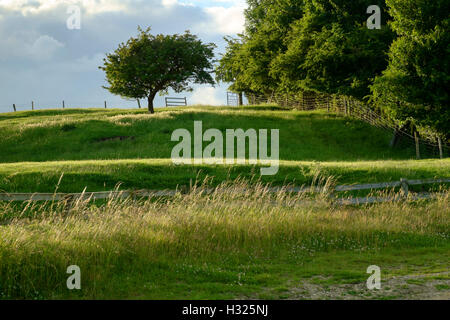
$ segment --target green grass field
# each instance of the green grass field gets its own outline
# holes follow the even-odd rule
[[[258,166],[246,165],[204,165],[186,166],[174,165],[170,159],[171,151],[176,142],[171,142],[171,133],[178,128],[185,128],[193,132],[193,120],[203,121],[204,131],[208,128],[217,128],[224,132],[228,128],[280,129],[280,172],[274,176],[263,176],[262,181],[279,185],[289,183],[300,185],[310,183],[318,171],[327,176],[334,176],[338,184],[393,181],[401,178],[418,179],[450,176],[450,161],[434,159],[415,161],[415,148],[408,146],[392,149],[387,146],[391,137],[389,133],[361,122],[321,111],[305,112],[287,110],[269,106],[263,107],[229,108],[202,107],[162,109],[152,116],[138,110],[78,110],[22,112],[0,115],[0,133],[3,138],[0,142],[0,190],[8,192],[53,192],[62,174],[64,175],[59,187],[60,192],[80,192],[86,187],[88,191],[112,190],[119,182],[122,189],[161,189],[188,186],[195,180],[203,181],[206,176],[212,177],[214,185],[239,176],[249,179],[259,173]],[[114,137],[131,137],[128,139],[107,139]]]
[[[71,192],[113,190],[119,183],[121,189],[170,189],[203,181],[208,176],[209,183],[217,188],[213,194],[202,194],[202,186],[176,198],[110,200],[95,202],[0,202],[0,299],[111,299],[401,299],[449,299],[450,217],[448,187],[436,200],[408,201],[358,206],[337,206],[329,201],[329,194],[267,194],[266,184],[312,184],[317,177],[330,178],[337,184],[395,181],[401,179],[450,178],[450,158],[415,160],[415,148],[405,143],[394,149],[389,148],[390,134],[359,121],[320,111],[307,112],[288,110],[274,106],[236,108],[200,107],[160,109],[153,116],[139,110],[54,110],[0,114],[0,192],[54,192]],[[183,128],[193,131],[193,120],[202,120],[204,128],[280,129],[280,169],[277,175],[259,177],[258,165],[173,165],[170,156],[174,143],[169,140],[174,129]],[[81,268],[82,290],[69,291],[66,287],[66,267],[77,264]],[[365,286],[368,265],[379,265],[382,273],[382,290],[370,291]]]
[[[222,131],[228,128],[280,129],[280,159],[294,161],[340,161],[397,160],[413,159],[415,152],[414,148],[388,149],[387,144],[391,138],[390,134],[364,123],[321,111],[305,112],[286,110],[274,107],[219,108],[215,107],[195,107],[182,109],[161,109],[153,116],[142,111],[130,110],[80,110],[21,112],[0,115],[0,132],[2,136],[0,162],[5,163],[29,161],[91,160],[134,159],[170,159],[171,148],[177,143],[170,142],[171,133],[178,128],[185,128],[193,132],[193,121],[203,121],[203,129],[216,128]],[[134,138],[126,140],[103,140],[118,136]]]

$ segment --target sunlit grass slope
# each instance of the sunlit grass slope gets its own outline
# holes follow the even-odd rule
[[[396,150],[388,148],[390,134],[362,122],[341,117],[321,111],[305,112],[286,110],[274,107],[233,108],[193,107],[181,109],[160,109],[154,116],[138,110],[72,110],[21,112],[0,115],[0,162],[108,159],[132,159],[141,158],[164,159],[170,158],[172,148],[176,143],[170,141],[172,132],[178,128],[185,128],[193,132],[193,121],[203,121],[203,129],[216,128],[223,132],[227,129],[241,128],[268,129],[280,129],[280,159],[285,160],[346,161],[400,159],[411,159],[415,154],[413,148]],[[128,139],[107,139],[114,137],[131,137]]]
[[[193,121],[203,121],[203,129],[216,128],[223,132],[227,129],[280,129],[280,169],[277,175],[262,177],[263,181],[281,184],[288,182],[298,184],[309,183],[319,170],[324,175],[333,175],[339,183],[353,183],[397,180],[401,178],[420,178],[449,177],[450,160],[430,160],[414,161],[415,151],[413,147],[405,146],[394,149],[389,148],[390,133],[356,120],[321,111],[308,112],[289,110],[273,106],[236,108],[226,107],[198,107],[160,109],[152,116],[141,110],[112,110],[98,109],[54,110],[0,114],[0,191],[17,192],[53,192],[60,176],[64,173],[59,191],[82,191],[86,186],[88,191],[109,190],[121,183],[123,188],[175,188],[209,176],[215,185],[228,178],[259,176],[259,167],[246,165],[240,166],[207,165],[189,166],[177,166],[172,164],[170,157],[172,148],[177,143],[170,140],[174,129],[185,128],[193,132]]]
[[[85,187],[87,191],[99,191],[112,190],[120,183],[120,189],[173,189],[177,187],[187,187],[196,182],[202,183],[207,177],[211,185],[216,185],[223,181],[239,177],[279,185],[287,184],[304,185],[310,185],[317,176],[327,177],[332,176],[337,184],[369,183],[378,182],[397,181],[401,178],[415,179],[434,178],[450,178],[450,160],[408,160],[341,162],[281,161],[278,174],[271,176],[259,176],[259,166],[242,165],[238,166],[210,165],[173,165],[170,159],[158,159],[136,160],[131,160],[96,160],[20,163],[0,164],[0,191],[15,192],[53,192],[58,184],[58,192],[81,192]]]

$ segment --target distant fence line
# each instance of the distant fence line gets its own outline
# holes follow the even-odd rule
[[[56,201],[91,200],[95,200],[117,198],[125,198],[172,197],[183,192],[180,190],[143,190],[129,191],[131,190],[117,191],[88,192],[76,193],[0,193],[0,201]],[[316,193],[328,191],[338,192],[368,190],[401,187],[403,197],[408,196],[409,192],[409,186],[414,185],[450,183],[450,178],[444,178],[442,179],[435,179],[413,180],[402,179],[399,181],[378,183],[351,185],[344,185],[338,186],[330,190],[325,187],[319,187],[315,186],[311,187],[268,187],[268,192],[275,193],[281,192],[296,193]],[[341,198],[335,199],[338,203],[347,204],[369,203],[376,202],[374,197],[365,197],[368,199],[365,203],[362,197],[354,201],[348,201],[353,198],[345,199]],[[410,198],[428,198],[426,193],[414,195]],[[379,202],[392,201],[396,197],[383,197]],[[205,194],[210,194],[217,189],[211,188],[205,189]]]
[[[106,100],[99,102],[100,101],[93,102],[95,101],[84,102],[74,101],[62,100],[58,102],[56,101],[52,102],[36,103],[36,101],[32,101],[28,103],[19,103],[21,104],[14,103],[10,106],[2,105],[0,107],[5,110],[10,110],[14,112],[21,111],[28,111],[41,110],[61,108],[61,109],[72,108],[80,108],[84,107],[95,108],[111,108],[112,104],[108,103]],[[140,101],[136,99],[136,107],[141,108]]]
[[[376,112],[370,108],[364,103],[353,98],[342,96],[335,96],[319,94],[305,94],[300,97],[302,98],[285,95],[260,96],[252,95],[247,96],[250,105],[275,103],[280,106],[304,110],[325,110],[334,112],[361,120],[372,125],[393,133],[391,144],[392,147],[400,137],[404,137],[404,140],[416,147],[416,157],[420,159],[420,146],[422,146],[432,153],[438,152],[440,158],[444,158],[444,153],[448,154],[450,150],[450,146],[437,135],[423,131],[419,133],[415,131],[411,133],[399,127],[392,121],[384,115]]]
[[[31,101],[27,103],[19,103],[21,104],[14,103],[8,106],[6,105],[0,105],[1,109],[10,110],[14,112],[21,111],[26,111],[41,110],[59,108],[65,109],[68,108],[80,108],[84,107],[95,108],[111,108],[112,104],[107,102],[107,100],[101,101],[78,101],[60,100],[62,101],[57,101],[40,103],[36,103],[36,101]],[[166,106],[187,106],[187,97],[180,98],[174,97],[166,97],[165,102]],[[142,108],[140,99],[135,99],[136,103],[135,107]],[[135,100],[130,100],[127,102],[132,102]],[[119,103],[113,103],[116,105]]]

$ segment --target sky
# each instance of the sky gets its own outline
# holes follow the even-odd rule
[[[120,43],[137,34],[137,25],[143,28],[151,27],[153,33],[174,34],[189,30],[205,42],[214,42],[217,46],[215,58],[219,58],[225,47],[224,35],[233,36],[243,31],[245,0],[0,0],[0,112],[11,112],[15,103],[17,110],[30,110],[32,100],[36,109],[61,107],[63,99],[67,107],[103,107],[105,99],[109,107],[136,107],[136,101],[128,101],[110,93],[101,87],[106,85],[104,72],[98,68],[102,63],[105,54],[114,51]],[[202,104],[221,105],[226,104],[227,83],[214,87],[206,85],[196,85],[192,93],[185,92],[179,94],[169,93],[170,96],[187,97],[189,104]],[[74,26],[73,13],[70,9],[75,5],[80,9],[80,29],[67,28],[69,19],[69,25]],[[164,98],[157,96],[154,104],[161,107],[164,103]],[[142,101],[142,105],[146,107],[146,102]]]

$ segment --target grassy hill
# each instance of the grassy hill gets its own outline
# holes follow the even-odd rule
[[[306,112],[292,111],[274,107],[232,108],[199,107],[181,109],[160,109],[153,117],[144,111],[130,110],[75,110],[20,112],[16,114],[5,114],[0,116],[1,149],[0,162],[118,159],[135,159],[142,158],[161,159],[170,158],[170,152],[175,143],[170,142],[171,133],[178,128],[186,128],[192,132],[194,120],[203,122],[204,129],[216,128],[224,132],[229,128],[257,129],[264,128],[280,128],[280,160],[325,161],[351,161],[368,160],[411,159],[415,156],[414,149],[391,150],[387,146],[390,138],[389,134],[362,122],[348,119],[321,111]],[[115,137],[130,137],[126,140],[112,139]]]
[[[0,299],[119,299],[312,299],[378,299],[433,298],[448,299],[449,223],[449,193],[445,191],[434,200],[390,202],[372,205],[337,206],[325,195],[270,193],[260,184],[249,185],[253,176],[259,177],[258,165],[174,165],[169,157],[175,143],[170,141],[172,131],[181,127],[193,131],[193,120],[202,120],[204,128],[233,129],[280,129],[280,169],[277,175],[261,177],[262,181],[277,184],[289,182],[297,184],[309,183],[318,175],[334,177],[339,184],[450,176],[450,159],[414,160],[415,150],[409,147],[389,149],[390,134],[359,121],[322,112],[301,112],[272,107],[225,108],[191,107],[158,110],[154,116],[138,110],[53,110],[0,114],[0,192],[53,192],[62,174],[59,192],[110,190],[120,181],[122,189],[143,188],[174,188],[208,176],[213,178],[212,184],[219,186],[214,193],[205,195],[199,189],[168,199],[133,199],[100,201],[0,202]],[[382,290],[369,291],[366,287],[367,267],[374,264],[382,269]],[[66,290],[67,267],[74,264],[81,268],[82,290]],[[228,182],[235,177],[249,178]]]
[[[0,114],[0,190],[11,192],[53,192],[60,176],[64,173],[59,190],[63,192],[78,192],[87,187],[88,191],[112,190],[119,182],[123,189],[149,189],[174,188],[178,185],[189,185],[191,181],[209,176],[214,178],[212,183],[217,184],[229,178],[259,176],[258,166],[248,165],[231,166],[219,165],[174,166],[170,158],[171,151],[176,142],[170,142],[174,129],[185,128],[192,132],[194,120],[203,122],[203,129],[216,128],[223,132],[227,129],[280,129],[280,170],[276,176],[263,176],[262,181],[277,184],[289,183],[300,184],[309,183],[317,173],[335,176],[338,183],[356,183],[397,180],[401,178],[449,177],[450,161],[433,159],[416,161],[414,148],[410,146],[392,149],[388,145],[391,137],[389,133],[360,121],[321,111],[306,112],[289,110],[273,106],[239,108],[217,107],[199,107],[158,109],[155,115],[149,115],[143,110],[111,110],[99,109],[53,110]]]

